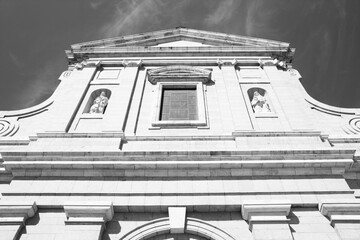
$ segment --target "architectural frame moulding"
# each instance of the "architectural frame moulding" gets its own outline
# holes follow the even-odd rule
[[[173,66],[168,66],[151,70],[148,70],[148,76],[149,81],[153,84],[157,84],[157,82],[162,82],[167,81],[165,82],[182,81],[200,81],[204,83],[207,83],[211,78],[211,71],[209,70],[191,66],[179,65],[171,65]]]
[[[70,50],[66,51],[69,62],[73,62],[78,59],[96,57],[101,57],[112,56],[110,57],[123,56],[148,55],[161,56],[177,54],[183,56],[188,55],[193,56],[198,55],[202,55],[206,52],[208,57],[209,55],[219,56],[228,55],[235,56],[240,54],[242,56],[268,56],[269,54],[287,63],[291,63],[294,55],[295,49],[291,48],[289,43],[270,40],[236,35],[225,34],[207,31],[202,31],[184,28],[176,28],[148,33],[131,35],[96,41],[80,43],[72,45]],[[197,42],[206,45],[198,47],[172,47],[159,47],[158,44],[167,43],[181,40],[185,40]]]

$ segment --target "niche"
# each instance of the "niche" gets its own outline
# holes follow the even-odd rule
[[[265,113],[271,113],[273,112],[269,101],[269,97],[267,93],[264,89],[260,88],[250,88],[247,92],[253,112],[257,114],[257,113],[261,114]]]
[[[109,100],[111,96],[111,91],[108,89],[98,89],[94,91],[93,91],[90,96],[84,109],[83,113],[88,114],[104,114],[106,110],[108,103]]]

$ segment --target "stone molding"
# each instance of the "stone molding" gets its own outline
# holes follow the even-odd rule
[[[198,219],[192,218],[186,218],[186,222],[184,232],[186,234],[190,234],[197,235],[203,237],[207,239],[220,240],[236,240],[232,236],[220,229],[204,221]],[[169,218],[161,218],[150,221],[141,226],[140,226],[129,232],[121,240],[131,240],[146,239],[152,236],[156,235],[169,234],[171,230]]]
[[[170,232],[173,233],[183,233],[185,232],[186,214],[186,207],[169,207],[168,210],[170,226]]]
[[[141,67],[143,64],[143,60],[139,59],[141,60],[135,61],[131,61],[133,60],[127,61],[128,60],[124,60],[120,63],[125,67]]]
[[[217,62],[216,60],[217,65],[221,68],[223,66],[235,66],[240,63],[235,59],[231,60],[232,61],[228,60],[225,60],[217,59]]]
[[[288,216],[289,212],[290,212],[291,204],[289,201],[285,201],[281,200],[283,201],[253,201],[248,203],[244,202],[241,209],[242,216],[245,220],[249,220],[253,216]]]
[[[111,220],[114,215],[114,211],[112,202],[98,201],[100,202],[82,202],[70,201],[64,203],[64,210],[68,219],[66,222],[68,224],[88,224],[92,223],[97,224],[101,224]]]
[[[276,57],[275,59],[267,60],[260,60],[260,58],[258,62],[261,68],[269,66],[275,66],[283,70],[287,70],[289,66],[290,67],[292,66],[290,65],[284,61],[278,60]]]
[[[282,200],[280,201],[254,201],[247,203],[246,202],[242,204],[241,211],[243,219],[249,221],[249,229],[252,230],[254,224],[258,223],[263,224],[272,224],[285,223],[287,224],[289,220],[286,218],[289,214],[291,207],[290,201]]]
[[[322,214],[330,219],[330,224],[334,227],[336,223],[360,223],[360,200],[356,199],[342,199],[336,200],[332,200],[324,202],[320,202],[318,206],[319,210]]]
[[[162,81],[171,82],[181,82],[196,81],[200,81],[206,84],[211,78],[211,71],[209,70],[191,66],[175,65],[164,67],[148,70],[147,75],[148,73],[149,81],[153,84],[157,84],[157,82],[164,82]]]
[[[0,225],[2,225],[23,224],[26,220],[27,219],[34,216],[37,211],[37,206],[35,202],[23,201],[0,201]]]

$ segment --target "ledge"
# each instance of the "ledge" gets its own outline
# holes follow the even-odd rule
[[[82,201],[80,202],[70,201],[64,203],[64,210],[68,219],[67,223],[75,223],[95,222],[99,222],[99,219],[102,219],[103,222],[110,221],[114,215],[114,211],[112,202],[99,201],[93,202],[90,201],[85,203]]]
[[[329,200],[325,202],[320,202],[318,206],[319,210],[323,215],[328,217],[332,217],[332,215],[360,215],[360,199],[332,199],[334,200]]]
[[[26,219],[34,216],[37,211],[37,206],[35,202],[31,201],[0,201],[0,214],[1,216],[0,220],[0,224],[19,224],[23,223]]]
[[[270,217],[277,216],[272,220],[279,220],[277,217],[282,216],[288,216],[290,211],[291,205],[290,201],[282,200],[278,200],[280,201],[252,201],[248,203],[243,201],[241,210],[242,216],[244,220],[250,220],[255,216],[267,216],[267,221],[273,219]],[[258,218],[254,218],[256,221],[256,219],[260,220]],[[265,220],[266,219],[262,219],[261,221]]]

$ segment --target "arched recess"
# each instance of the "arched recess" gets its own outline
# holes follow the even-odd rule
[[[182,234],[170,234],[170,224],[168,216],[167,218],[162,218],[151,221],[135,229],[124,236],[119,240],[139,240],[156,239],[160,239],[163,234],[165,240],[169,234],[173,236],[182,236],[178,239],[183,239],[187,234],[189,237],[194,236],[198,236],[198,239],[221,240],[236,240],[232,236],[220,229],[216,227],[201,220],[193,218],[187,218],[186,223],[185,232]]]
[[[255,87],[248,89],[247,92],[252,109],[254,113],[269,113],[273,112],[273,109],[269,100],[269,95],[268,97],[267,91],[262,88],[256,87]]]
[[[109,89],[101,88],[102,89],[98,89],[92,92],[87,102],[83,111],[83,113],[89,113],[90,111],[91,106],[92,106],[95,99],[100,96],[101,93],[104,92],[106,97],[110,100],[111,92]],[[104,114],[106,110],[106,106],[103,113]]]

